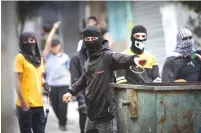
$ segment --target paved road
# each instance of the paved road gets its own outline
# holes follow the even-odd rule
[[[79,118],[77,108],[77,102],[70,102],[68,108],[68,118],[67,131],[60,131],[58,128],[58,122],[51,107],[50,106],[50,110],[47,123],[46,128],[46,133],[78,133],[80,132],[79,127]],[[20,133],[19,130],[18,124],[17,121],[17,117],[15,120],[15,125],[14,125],[16,130],[15,130],[16,132],[14,133]],[[47,107],[47,103],[45,101],[45,108]]]

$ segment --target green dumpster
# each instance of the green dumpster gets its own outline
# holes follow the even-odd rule
[[[156,83],[152,83],[150,84],[139,85],[125,84],[110,84],[110,86],[114,88],[117,113],[117,119],[118,133],[201,133],[201,84],[195,83],[176,83],[172,84]]]

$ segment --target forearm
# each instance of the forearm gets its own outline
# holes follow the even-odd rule
[[[117,53],[111,55],[112,59],[112,64],[113,70],[115,70],[128,69],[130,66],[135,65],[136,65],[134,61],[135,58],[139,56],[135,55],[131,56]]]
[[[24,96],[22,92],[22,87],[21,89],[20,80],[19,82],[17,78],[16,85],[16,91],[19,99],[21,103],[26,103]]]
[[[73,95],[77,95],[76,94],[81,91],[85,88],[86,88],[87,84],[86,83],[86,79],[84,73],[83,73],[81,77],[80,77],[78,81],[77,81],[72,85],[71,89],[67,90]]]

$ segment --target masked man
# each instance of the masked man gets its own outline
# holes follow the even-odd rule
[[[76,95],[80,91],[84,90],[87,109],[87,114],[89,118],[86,123],[86,133],[113,133],[113,119],[115,116],[114,90],[107,84],[114,82],[114,78],[113,71],[120,69],[126,69],[133,65],[140,65],[140,62],[146,62],[145,60],[141,59],[135,55],[131,56],[124,55],[112,52],[108,47],[107,41],[103,41],[103,37],[101,31],[98,27],[94,26],[88,26],[83,33],[84,41],[84,45],[86,46],[88,53],[88,58],[85,64],[84,70],[82,75],[77,82],[73,83],[71,90],[69,89],[67,93],[63,97],[63,102],[69,102],[72,97],[72,95]],[[144,63],[141,64],[144,65]]]
[[[192,32],[189,30],[185,28],[184,28],[180,30],[177,35],[177,44],[175,49],[171,54],[169,57],[168,56],[163,67],[162,76],[162,82],[197,82],[199,79],[201,68],[201,60],[200,51],[196,51],[194,41],[192,37]]]
[[[117,79],[117,83],[150,83],[157,79],[159,76],[159,69],[155,56],[152,55],[152,54],[145,50],[144,45],[146,45],[147,36],[147,32],[146,28],[140,25],[136,25],[132,30],[131,39],[132,43],[130,48],[122,52],[123,54],[132,55],[137,55],[140,57],[145,58],[147,59],[147,63],[142,67],[146,70],[142,73],[136,73],[133,71],[140,72],[142,71],[142,68],[134,68],[133,67],[134,71],[129,70],[131,69],[117,71],[116,73]]]

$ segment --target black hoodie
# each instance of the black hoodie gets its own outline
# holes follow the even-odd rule
[[[81,50],[74,55],[71,59],[70,64],[71,82],[71,84],[75,83],[81,76],[83,72],[84,68],[84,63],[87,59],[87,53],[86,49],[83,44]],[[86,112],[86,108],[84,95],[84,91],[80,91],[82,92],[79,92],[76,96],[78,103],[80,113],[81,112]]]
[[[108,84],[114,82],[114,78],[113,71],[121,69],[128,69],[130,65],[135,65],[134,60],[135,56],[130,56],[117,53],[114,52],[108,48],[108,43],[106,40],[103,45],[95,54],[91,55],[85,63],[85,65],[83,73],[79,80],[73,84],[71,90],[68,91],[73,95],[75,95],[82,90],[86,91],[85,92],[85,97],[87,108],[87,112],[89,119],[94,120],[108,121],[113,119],[115,115],[114,93],[112,88],[110,88]]]

